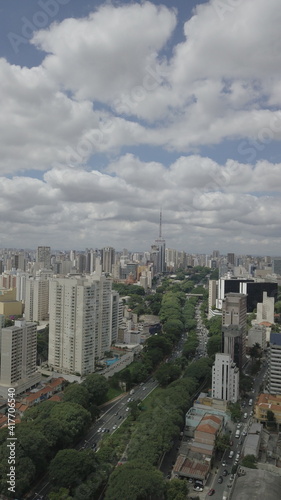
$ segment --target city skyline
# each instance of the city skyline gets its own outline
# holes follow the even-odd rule
[[[7,248],[34,248],[47,245],[54,249],[124,247],[137,251],[149,250],[158,233],[159,211],[162,206],[163,236],[167,247],[195,254],[210,253],[216,247],[223,253],[280,256],[281,212],[280,181],[281,98],[280,73],[281,43],[278,18],[279,0],[208,1],[160,0],[136,2],[130,0],[114,1],[31,0],[27,3],[12,0],[1,9],[0,64],[2,107],[0,127],[1,158],[0,163],[1,189],[1,246]]]

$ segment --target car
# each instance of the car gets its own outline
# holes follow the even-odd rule
[[[194,486],[193,490],[195,491],[202,492],[203,491],[203,487],[201,486]]]
[[[193,481],[193,478],[189,478],[188,481],[189,483],[193,483],[194,479]]]
[[[146,387],[143,387],[143,391],[147,390],[146,389]]]
[[[247,431],[244,430],[242,434],[242,436],[246,436],[247,435]]]
[[[222,460],[222,465],[224,468],[227,464],[225,460],[223,462]]]
[[[234,451],[232,449],[229,454],[229,459],[232,459],[234,455]]]
[[[240,429],[242,424],[239,422],[237,425],[237,429]]]
[[[130,396],[127,400],[127,402],[130,402],[131,400]]]
[[[119,418],[119,420],[122,419],[122,415],[120,415]]]
[[[118,412],[117,412],[113,415],[116,416],[118,415]]]
[[[234,466],[238,464],[239,460],[237,458],[234,463]]]
[[[247,419],[248,415],[246,411],[244,414],[244,419]]]
[[[238,451],[236,455],[236,459],[237,461],[240,457],[240,452]]]
[[[128,406],[126,409],[126,411],[127,413],[130,409]]]
[[[102,430],[102,428],[100,427],[97,432],[100,433]]]
[[[113,425],[112,429],[115,430],[117,427],[117,425]]]
[[[222,476],[227,476],[228,474],[228,472],[225,468],[222,473],[224,475]]]
[[[208,495],[208,496],[212,496],[215,492],[215,488],[214,490],[213,488],[209,490]]]
[[[103,428],[102,431],[102,433],[105,433],[106,432],[106,428]]]
[[[223,481],[223,477],[221,476],[219,476],[218,481],[218,482],[220,485]]]
[[[231,481],[235,480],[234,479],[234,474],[231,474],[230,478],[228,479]]]

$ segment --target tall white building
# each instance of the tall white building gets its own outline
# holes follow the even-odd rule
[[[91,373],[95,370],[95,360],[103,357],[105,351],[109,350],[112,342],[117,338],[118,326],[118,319],[119,297],[116,292],[112,292],[112,280],[104,276],[98,277],[93,276],[55,279],[50,279],[49,311],[50,315],[49,324],[49,364],[57,370],[66,373],[78,373],[84,375]]]
[[[270,337],[270,341],[268,363],[269,367],[268,368],[268,392],[271,394],[281,394],[281,333],[271,333]]]
[[[257,303],[257,318],[256,316],[257,323],[260,323],[264,321],[268,322],[273,324],[275,322],[274,317],[274,297],[272,297],[268,296],[267,291],[263,292],[263,300],[261,303]]]
[[[42,278],[27,278],[26,281],[25,304],[25,319],[28,321],[34,321],[38,322],[43,321],[48,319],[49,305],[49,280]]]
[[[7,398],[7,389],[11,387],[15,388],[15,393],[17,395],[36,385],[41,379],[41,374],[36,371],[37,341],[37,324],[20,319],[15,321],[15,325],[5,328],[0,331],[0,395]]]
[[[239,397],[239,370],[238,368],[231,358],[229,354],[217,353],[215,358],[215,362],[212,369],[212,397],[223,400],[233,402],[233,403],[237,401]]]

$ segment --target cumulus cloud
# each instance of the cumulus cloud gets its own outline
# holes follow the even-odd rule
[[[163,207],[164,233],[171,238],[168,246],[203,251],[205,247],[239,248],[246,244],[247,250],[256,252],[257,246],[266,253],[277,252],[280,232],[280,164],[261,157],[265,146],[281,139],[280,82],[281,50],[279,0],[247,0],[225,3],[226,9],[218,9],[222,2],[211,0],[196,7],[190,19],[185,20],[181,41],[167,49],[178,26],[178,15],[175,9],[147,2],[101,6],[84,18],[67,18],[35,33],[31,41],[35,49],[44,52],[42,63],[35,67],[16,66],[0,58],[1,115],[0,119],[1,227],[4,243],[34,246],[43,238],[54,247],[73,247],[73,234],[79,247],[112,244],[118,247],[148,248],[158,232],[159,208]],[[226,139],[237,141],[237,160],[230,157],[222,164],[201,154],[202,146],[207,145],[218,151]],[[173,162],[164,161],[166,151],[173,152]]]
[[[127,154],[110,163],[104,172],[94,170],[86,171],[81,168],[66,168],[56,167],[45,173],[42,180],[27,177],[1,178],[2,193],[1,202],[2,221],[0,225],[1,232],[5,232],[10,225],[14,228],[9,238],[22,237],[22,246],[36,246],[37,238],[43,233],[52,246],[66,248],[73,247],[75,234],[75,247],[112,244],[119,248],[131,242],[134,248],[148,248],[158,233],[159,209],[163,208],[163,231],[168,245],[201,249],[204,241],[216,247],[224,248],[231,240],[233,246],[238,245],[238,238],[242,238],[248,249],[250,240],[260,241],[259,249],[268,250],[269,243],[275,245],[281,228],[280,221],[281,198],[275,184],[281,165],[259,162],[254,166],[235,163],[222,165],[198,155],[182,157],[167,168],[160,163],[142,161],[134,155]],[[245,186],[251,187],[251,193]],[[218,184],[220,178],[225,180]]]

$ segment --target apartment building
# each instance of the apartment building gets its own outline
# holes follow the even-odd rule
[[[36,323],[28,322],[22,319],[15,321],[15,325],[2,329],[0,335],[0,396],[7,397],[7,389],[13,387],[17,395],[36,385],[41,380],[41,375],[37,370],[36,362],[37,350],[37,327]]]
[[[63,373],[78,373],[82,376],[91,373],[95,370],[95,360],[102,358],[105,352],[109,350],[111,345],[117,338],[119,314],[119,297],[117,293],[112,291],[112,280],[106,276],[97,277],[93,276],[83,277],[73,277],[57,279],[50,279],[49,311],[49,364],[57,370]]]

